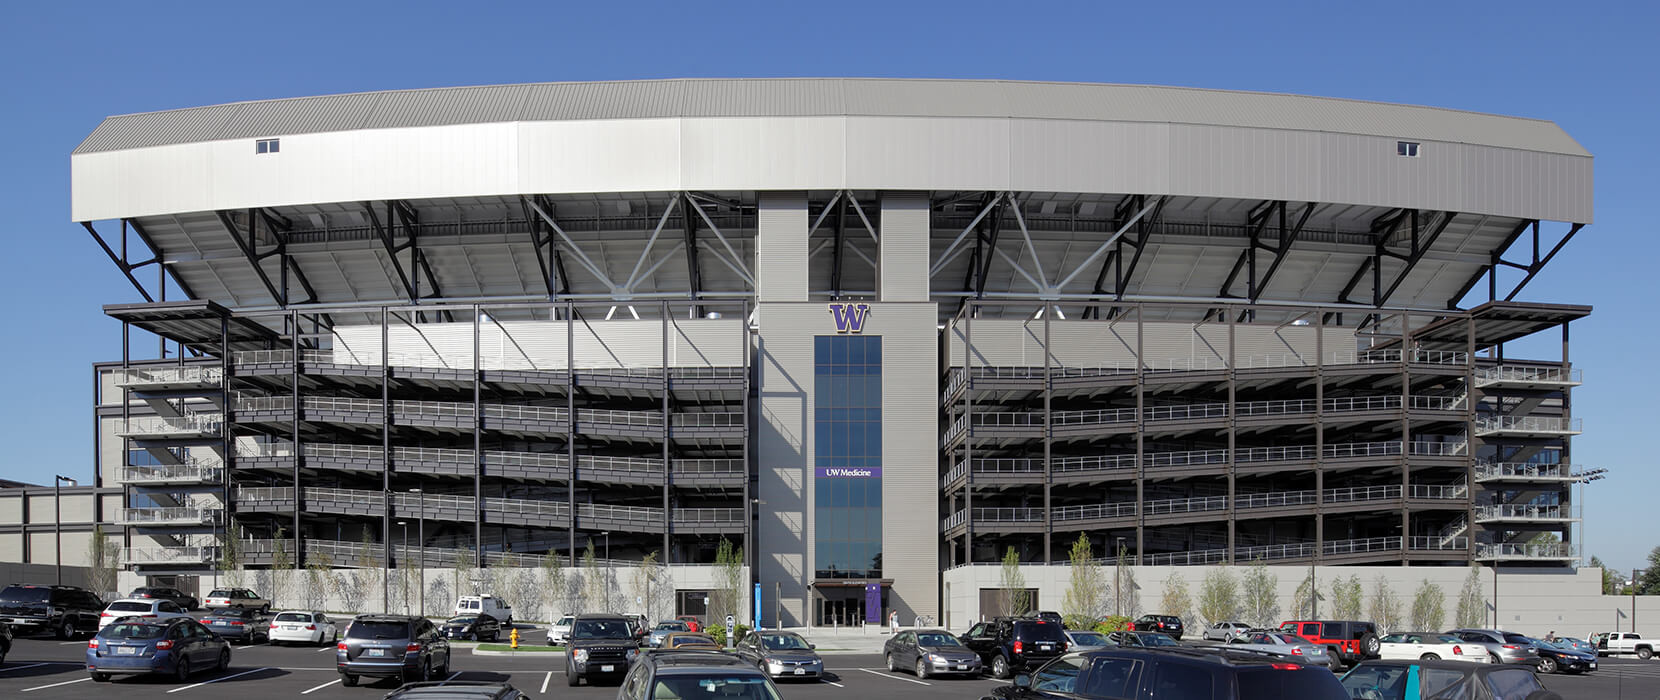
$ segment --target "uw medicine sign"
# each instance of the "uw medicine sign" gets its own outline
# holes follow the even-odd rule
[[[861,334],[870,311],[870,304],[830,303],[827,308],[833,317],[837,334]]]

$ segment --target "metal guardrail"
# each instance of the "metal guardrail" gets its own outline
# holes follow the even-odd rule
[[[216,436],[222,431],[224,417],[220,414],[194,414],[188,413],[177,417],[147,416],[129,417],[117,435],[121,437],[162,438],[173,436]]]
[[[1576,544],[1556,542],[1557,543],[1477,543],[1476,548],[1476,559],[1481,560],[1512,559],[1532,559],[1536,560],[1553,559],[1578,559],[1580,550]]]
[[[121,550],[120,563],[127,565],[163,565],[204,564],[214,562],[218,556],[218,547],[201,547],[126,547]]]
[[[138,526],[179,526],[212,524],[218,522],[223,511],[219,509],[188,507],[160,507],[156,508],[118,508],[112,524]]]
[[[743,508],[681,508],[673,510],[673,522],[678,523],[738,523],[743,521],[744,513]]]
[[[1511,480],[1532,481],[1576,481],[1573,465],[1532,463],[1528,462],[1513,463],[1507,462],[1499,463],[1484,462],[1475,464],[1475,477],[1478,482]]]
[[[1039,508],[973,508],[972,513],[973,520],[977,522],[1042,522],[1044,518],[1043,509]]]
[[[1053,509],[1053,521],[1068,521],[1098,519],[1104,519],[1135,516],[1138,510],[1136,503],[1111,503],[1103,504],[1058,507]]]
[[[1476,523],[1508,520],[1535,521],[1567,521],[1576,520],[1568,508],[1558,505],[1503,504],[1476,506]]]
[[[741,412],[690,412],[686,413],[671,413],[671,426],[678,428],[740,428],[745,426],[745,414]]]
[[[187,365],[170,367],[136,367],[114,370],[113,377],[115,386],[127,389],[150,386],[181,385],[216,386],[223,381],[223,367],[211,365]]]
[[[1467,550],[1469,546],[1468,538],[1462,537],[1454,537],[1448,538],[1429,536],[1412,536],[1407,539],[1408,549],[1416,551],[1460,551]]]
[[[1478,435],[1485,435],[1506,432],[1576,434],[1581,433],[1581,419],[1540,416],[1481,416],[1475,420],[1475,429]]]
[[[747,472],[745,461],[738,459],[676,459],[671,462],[674,474],[712,474],[716,475],[737,474],[743,474]]]
[[[223,468],[218,464],[218,460],[192,460],[183,464],[169,465],[125,465],[120,469],[119,480],[124,483],[135,484],[214,484],[221,483],[223,476]]]
[[[1278,544],[1241,547],[1235,547],[1235,562],[1248,562],[1260,559],[1266,561],[1281,559],[1312,557],[1318,548],[1315,542],[1297,542]]]
[[[378,351],[354,351],[348,348],[335,348],[331,350],[301,350],[298,358],[305,363],[379,367],[383,364],[400,368],[435,368],[472,370],[471,362],[464,365],[451,364],[438,354],[394,352],[383,355]],[[503,370],[565,372],[564,366],[543,366],[520,354],[491,356],[480,354],[479,370]],[[743,377],[744,368],[736,366],[689,366],[669,368],[671,378],[707,378],[726,379]],[[232,353],[232,365],[267,364],[284,364],[292,362],[295,356],[293,350],[253,350]],[[594,375],[633,376],[652,378],[661,377],[663,369],[656,367],[577,369],[579,373]]]
[[[1580,369],[1567,370],[1558,367],[1501,366],[1475,369],[1475,383],[1477,387],[1503,383],[1524,383],[1578,385],[1582,383],[1582,373]]]
[[[1144,563],[1150,565],[1183,566],[1206,565],[1224,563],[1228,561],[1228,549],[1218,549],[1200,550],[1179,552],[1147,554],[1141,558]]]
[[[1284,492],[1259,493],[1236,495],[1235,500],[1235,507],[1239,509],[1246,509],[1308,505],[1316,504],[1319,500],[1318,493],[1314,491],[1292,491]]]
[[[1227,509],[1228,496],[1209,496],[1178,499],[1147,501],[1144,504],[1146,515],[1156,515],[1195,512],[1204,512]]]

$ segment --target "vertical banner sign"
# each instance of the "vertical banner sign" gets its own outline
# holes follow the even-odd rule
[[[760,582],[754,583],[753,606],[753,620],[752,629],[761,630],[762,606],[762,590]]]
[[[881,587],[879,583],[866,583],[865,588],[866,603],[865,608],[865,623],[870,624],[879,624],[881,620]]]

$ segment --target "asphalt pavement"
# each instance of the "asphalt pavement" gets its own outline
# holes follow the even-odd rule
[[[223,672],[201,672],[185,683],[159,678],[120,678],[108,684],[92,682],[83,667],[85,640],[62,642],[48,638],[20,638],[0,670],[0,698],[63,700],[105,700],[109,697],[166,699],[213,698],[315,700],[339,699],[376,700],[397,686],[394,680],[368,681],[355,688],[342,687],[333,664],[333,647],[275,647],[267,644],[234,646],[231,668]],[[827,676],[823,682],[780,683],[781,695],[788,700],[960,699],[975,700],[1002,683],[991,679],[918,679],[906,673],[888,673],[877,654],[840,654],[827,657]],[[532,697],[615,698],[616,684],[570,688],[564,683],[562,653],[522,652],[516,655],[474,655],[470,644],[455,644],[451,680],[506,681]],[[1600,670],[1584,676],[1542,676],[1545,685],[1569,700],[1660,700],[1660,660],[1602,659]],[[521,629],[521,643],[542,642],[541,630]]]

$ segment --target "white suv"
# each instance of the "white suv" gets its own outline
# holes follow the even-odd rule
[[[179,606],[170,600],[154,599],[120,599],[110,603],[100,615],[99,630],[122,617],[138,617],[150,619],[183,618],[190,616]]]

